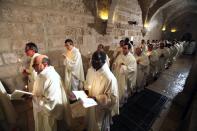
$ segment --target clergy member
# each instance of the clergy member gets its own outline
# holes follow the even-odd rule
[[[116,59],[120,54],[122,52],[122,48],[125,42],[124,40],[120,40],[119,44],[118,45],[114,51],[113,55],[110,61],[110,69],[114,68],[113,67],[113,65]]]
[[[132,44],[126,43],[123,45],[123,49],[121,53],[117,58],[113,65],[113,72],[114,74],[117,79],[118,83],[119,95],[119,100],[121,105],[124,104],[124,103],[127,98],[132,92],[135,87],[136,83],[137,67],[136,58],[135,60],[134,56],[130,53],[131,45]]]
[[[137,63],[137,90],[138,92],[144,89],[145,86],[147,81],[147,77],[149,73],[149,68],[150,70],[149,63],[150,65],[149,59],[147,55],[143,53],[143,50],[139,47],[138,46],[135,50],[135,56]]]
[[[104,50],[104,45],[103,44],[99,44],[97,48],[97,51],[100,51],[105,52],[106,56],[106,62],[110,68],[110,59]]]
[[[86,118],[86,126],[88,131],[110,131],[110,124],[112,119],[111,119],[113,115],[119,114],[119,106],[117,81],[116,79],[110,70],[108,65],[106,63],[106,54],[103,52],[95,51],[92,57],[92,67],[89,68],[88,71],[86,78],[85,87],[87,93],[89,97],[93,98],[97,101],[98,105],[93,107],[88,108]]]
[[[66,51],[64,55],[63,53],[64,58],[65,72],[65,86],[69,89],[69,93],[70,92],[74,90],[79,90],[81,88],[82,84],[84,81],[84,72],[83,67],[81,54],[78,49],[74,46],[73,41],[70,39],[66,39],[65,41],[65,45]]]
[[[149,72],[150,79],[148,80],[152,80],[152,78],[156,78],[156,77],[158,73],[158,69],[159,67],[158,66],[159,58],[157,53],[156,50],[153,49],[153,44],[149,44],[148,47],[147,56],[149,57],[150,65],[150,74]]]
[[[165,70],[166,64],[169,57],[169,53],[167,49],[166,50],[165,45],[162,41],[160,44],[160,48],[157,49],[158,54],[159,58],[159,71],[161,72]]]
[[[144,39],[142,39],[140,45],[141,48],[143,52],[144,54],[148,49],[147,45]]]
[[[33,64],[34,58],[39,55],[38,53],[38,49],[36,44],[31,42],[27,43],[25,48],[25,52],[28,57],[31,57],[31,59],[30,63],[29,68],[27,68],[23,70],[23,74],[28,76],[28,88],[29,92],[32,92],[33,88],[33,86],[35,79],[37,75],[37,74],[33,68],[32,66]]]
[[[71,118],[71,114],[69,105],[65,91],[61,78],[57,72],[55,70],[53,66],[50,66],[50,62],[47,56],[43,55],[40,55],[35,58],[33,65],[33,67],[38,74],[35,81],[34,85],[33,96],[34,119],[35,121],[35,131],[58,131],[64,129],[64,131],[67,131]]]

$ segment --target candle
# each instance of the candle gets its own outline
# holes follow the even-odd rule
[[[19,58],[18,61],[20,63],[23,61]]]
[[[147,56],[150,56],[151,54],[151,52],[147,52]]]
[[[27,87],[29,86],[25,85],[25,89],[29,88]]]

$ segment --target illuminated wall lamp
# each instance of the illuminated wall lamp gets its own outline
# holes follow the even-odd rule
[[[171,31],[173,33],[175,33],[177,30],[174,28],[172,28]]]
[[[166,31],[166,27],[164,25],[162,28],[162,31]]]
[[[99,13],[99,17],[103,20],[105,21],[108,20],[108,10],[101,10]]]

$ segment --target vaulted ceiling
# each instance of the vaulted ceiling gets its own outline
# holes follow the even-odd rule
[[[162,12],[165,23],[167,23],[168,24],[177,19],[179,19],[179,17],[183,17],[188,18],[186,17],[191,17],[191,13],[193,17],[197,15],[197,0],[138,0],[139,3],[142,10],[143,23],[145,23],[145,21],[149,21],[154,18],[157,14]]]

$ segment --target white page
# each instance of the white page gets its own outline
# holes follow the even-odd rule
[[[4,93],[2,94],[7,94],[7,93],[2,83],[1,82],[0,80],[0,92]]]
[[[82,91],[72,91],[78,100],[79,99],[83,99],[88,97],[85,92],[81,90]]]
[[[20,90],[15,90],[11,95],[11,100],[18,99],[23,99],[22,96],[25,95],[31,95],[29,96],[34,95],[30,92],[28,92]]]
[[[85,108],[92,107],[92,106],[96,106],[97,104],[97,103],[94,99],[90,98],[84,98],[83,100],[82,98],[83,105]]]

